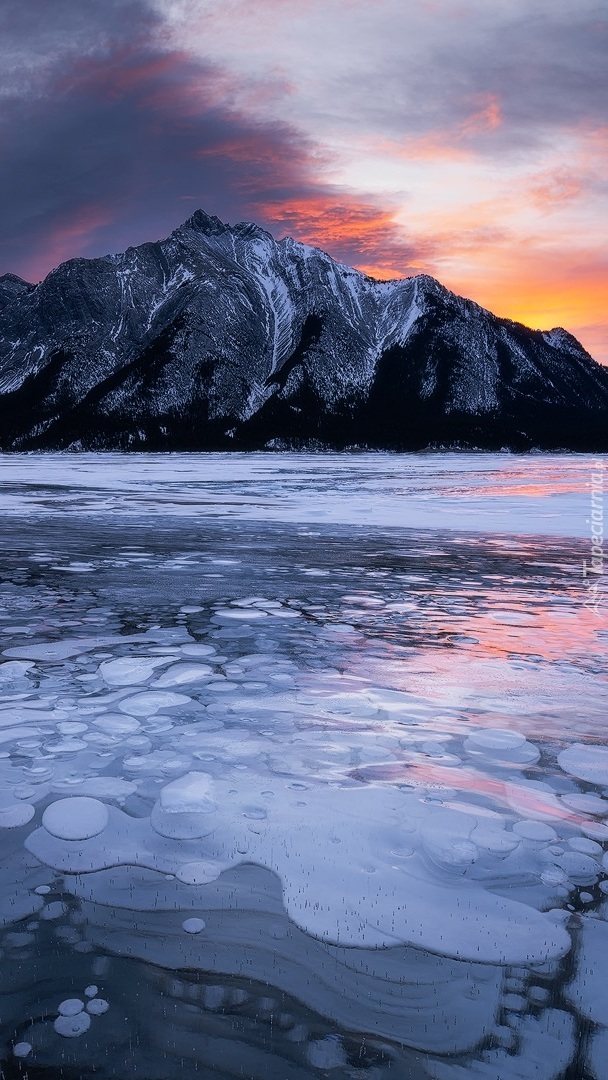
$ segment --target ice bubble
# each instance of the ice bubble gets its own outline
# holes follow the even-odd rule
[[[606,824],[594,822],[583,822],[580,826],[582,832],[587,836],[602,843],[608,842],[608,827]]]
[[[93,999],[87,1002],[86,1009],[89,1014],[96,1016],[101,1015],[108,1011],[109,1007],[109,1003],[105,999],[94,997]]]
[[[28,1056],[32,1049],[32,1045],[27,1042],[23,1041],[15,1044],[13,1048],[13,1052],[14,1056],[20,1058],[24,1058]]]
[[[186,662],[173,664],[155,681],[153,685],[161,688],[184,685],[207,680],[210,675],[213,675],[214,669],[208,665],[202,664],[187,663]]]
[[[524,819],[515,823],[513,827],[513,831],[525,839],[541,842],[550,842],[557,839],[557,835],[554,829],[542,821]]]
[[[141,727],[141,722],[132,717],[116,714],[106,714],[93,721],[94,725],[106,734],[113,736],[125,736],[138,731]]]
[[[597,795],[589,793],[583,794],[575,793],[561,796],[561,801],[569,808],[582,813],[592,814],[598,816],[608,816],[608,800],[604,799]]]
[[[249,621],[266,618],[267,612],[256,608],[240,609],[221,608],[216,610],[212,620],[225,620],[223,619]]]
[[[185,695],[158,690],[139,693],[121,701],[118,706],[120,711],[136,717],[145,717],[156,714],[163,709],[170,708],[180,705],[190,704],[191,699]]]
[[[167,662],[166,658],[157,656],[146,656],[142,657],[128,656],[103,662],[98,669],[101,676],[110,687],[118,687],[134,685],[147,682],[153,675],[156,668],[163,665]]]
[[[224,692],[228,693],[240,689],[239,684],[228,680],[223,676],[215,676],[214,680],[208,683],[205,689],[208,691],[217,692]]]
[[[0,828],[10,829],[22,826],[30,822],[35,814],[35,807],[28,803],[19,802],[0,807]]]
[[[542,883],[548,887],[558,887],[563,885],[569,880],[564,870],[557,866],[550,866],[543,870],[540,876]]]
[[[58,1016],[54,1023],[54,1030],[63,1037],[70,1038],[75,1038],[85,1033],[89,1028],[91,1024],[91,1017],[84,1011],[72,1016],[66,1016],[62,1015]]]
[[[603,850],[600,844],[590,839],[582,837],[575,837],[568,840],[568,846],[575,850],[587,855],[597,856],[601,856]]]
[[[213,779],[209,774],[202,772],[190,772],[164,786],[160,794],[160,803],[162,810],[166,813],[197,813],[208,814],[217,811],[217,805],[214,798],[214,784]]]
[[[72,1016],[76,1015],[82,1011],[84,1007],[84,1003],[82,1000],[75,998],[67,999],[61,1002],[58,1007],[58,1011],[61,1015],[68,1016]]]
[[[91,998],[97,996],[98,992],[98,988],[96,984],[91,984],[85,988],[84,993],[86,997]]]
[[[532,744],[526,741],[526,737],[519,733],[503,729],[484,728],[469,733],[463,744],[465,750],[472,756],[479,756],[496,761],[502,760],[515,764],[532,764],[540,758],[540,751]]]
[[[557,760],[562,770],[568,774],[591,783],[602,785],[608,785],[608,747],[576,743],[559,753]]]
[[[212,646],[196,643],[194,644],[188,644],[180,646],[180,651],[183,655],[191,657],[214,657],[218,650]]]
[[[49,805],[44,812],[42,819],[43,827],[54,837],[64,840],[85,840],[96,836],[104,830],[108,822],[108,812],[106,806],[97,799],[89,797],[74,797],[59,800]]]
[[[425,853],[434,865],[446,871],[462,873],[477,860],[479,853],[478,846],[470,839],[476,825],[476,818],[450,809],[442,809],[430,814],[421,825],[421,835]]]
[[[108,645],[121,644],[142,640],[140,636],[131,637],[119,636],[99,636],[97,637],[64,639],[60,641],[49,642],[20,647],[11,648],[4,651],[4,655],[35,660],[45,660],[55,662],[76,656],[85,651]]]
[[[55,743],[47,743],[45,749],[50,753],[54,754],[71,753],[75,753],[81,750],[87,749],[87,743],[75,738],[66,737]]]
[[[33,661],[9,661],[0,664],[0,683],[5,682],[12,682],[13,680],[25,677],[30,670],[34,667]]]
[[[150,817],[150,824],[155,833],[165,838],[177,840],[187,840],[200,839],[210,835],[216,828],[215,816],[207,813],[187,812],[164,812],[158,801],[152,809]]]
[[[560,856],[555,856],[555,861],[565,872],[570,880],[576,884],[583,885],[590,885],[595,883],[599,876],[599,865],[593,858],[588,855],[575,851],[569,851]]]
[[[176,876],[182,883],[190,885],[199,885],[211,883],[219,877],[222,868],[216,864],[210,861],[199,860],[187,863],[181,866],[177,871]]]
[[[34,892],[39,895],[45,895],[50,894],[51,890],[50,886],[46,885],[42,885],[35,888]]]
[[[197,934],[201,932],[205,929],[206,925],[205,920],[198,918],[188,918],[182,922],[182,927],[187,934]]]
[[[170,751],[157,750],[149,754],[125,757],[122,764],[126,770],[152,775],[157,772],[163,773],[168,771],[177,772],[187,768],[191,762],[190,757],[184,757]]]

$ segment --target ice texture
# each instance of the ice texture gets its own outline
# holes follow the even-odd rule
[[[572,570],[585,545],[555,538],[564,525],[555,508],[579,506],[570,489],[588,463],[467,457],[460,472],[449,455],[423,456],[416,475],[407,461],[351,455],[337,461],[287,458],[272,484],[266,459],[244,464],[211,458],[223,478],[218,488],[204,458],[174,460],[181,479],[171,486],[163,462],[150,459],[150,482],[137,470],[116,498],[126,517],[98,522],[101,474],[96,460],[89,475],[94,511],[85,521],[76,499],[74,535],[48,520],[31,580],[22,576],[38,535],[33,520],[23,532],[22,551],[6,546],[4,678],[0,678],[0,839],[4,853],[0,905],[8,1055],[26,1035],[33,1063],[85,1070],[105,1029],[147,1032],[140,1045],[158,1039],[193,1071],[214,1040],[194,1023],[233,1024],[217,1060],[236,1076],[262,1038],[246,1025],[268,1023],[286,1058],[260,1059],[259,1076],[309,1071],[391,1073],[463,1080],[470,1076],[557,1080],[569,1066],[598,1073],[608,1030],[603,974],[607,960],[608,826],[603,627],[573,585]],[[25,1005],[21,979],[38,984],[48,976],[40,956],[58,953],[79,966],[77,978],[53,962],[53,991],[41,1005]],[[361,517],[365,499],[385,523],[344,532],[339,521]],[[506,532],[475,537],[469,525],[488,518],[489,499]],[[408,531],[396,513],[426,514],[432,501],[435,527]],[[167,516],[140,524],[135,506],[154,508],[165,490]],[[221,489],[226,478],[240,490],[234,517]],[[527,536],[508,534],[523,504]],[[235,1031],[251,1033],[235,1051]],[[96,566],[94,589],[83,566]],[[502,476],[507,495],[491,489]]]
[[[370,519],[376,526],[429,529],[441,528],[537,535],[587,536],[588,506],[586,484],[593,469],[593,459],[583,455],[437,454],[432,452],[400,455],[282,453],[278,477],[276,455],[269,453],[192,454],[178,458],[159,454],[78,454],[67,471],[62,454],[45,454],[44,468],[29,455],[11,454],[2,456],[4,483],[0,506],[4,513],[17,516],[50,514],[68,510],[74,515],[120,513],[132,518],[171,514],[180,519],[205,515],[217,518],[316,524],[320,521],[367,528]],[[310,569],[323,572],[316,562]],[[215,565],[231,565],[221,559]],[[72,496],[76,485],[79,499]]]
[[[471,863],[484,863],[489,871],[496,857],[486,817],[422,804],[416,796],[379,788],[316,788],[314,798],[296,799],[292,783],[273,776],[271,808],[264,799],[259,779],[243,775],[236,796],[230,779],[216,779],[211,801],[209,777],[192,772],[161,789],[159,807],[169,819],[186,817],[186,830],[176,833],[159,829],[156,816],[134,820],[115,808],[107,807],[107,824],[76,848],[72,836],[56,835],[74,820],[66,799],[61,801],[59,826],[52,817],[53,833],[43,825],[27,839],[27,848],[47,865],[68,873],[99,870],[114,865],[137,865],[179,875],[180,865],[191,863],[200,850],[196,837],[204,837],[217,873],[245,862],[254,862],[276,873],[281,881],[286,910],[296,924],[315,937],[340,946],[381,947],[406,943],[459,958],[494,963],[538,963],[561,956],[570,948],[569,934],[551,915],[513,899],[492,893],[464,874]],[[586,857],[572,854],[570,872],[588,879]],[[398,853],[403,844],[414,840],[412,857],[402,862]],[[314,871],[315,903],[310,903],[309,884]],[[476,829],[482,825],[481,843],[475,843]],[[182,839],[171,848],[166,839]],[[327,842],[328,824],[333,842]],[[503,858],[498,844],[498,863]]]

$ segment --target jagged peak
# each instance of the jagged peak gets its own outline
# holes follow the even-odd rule
[[[30,289],[34,287],[31,283],[22,278],[18,275],[8,272],[0,276],[0,285],[11,287],[18,289]]]
[[[201,232],[205,235],[219,235],[231,227],[222,222],[218,217],[206,214],[203,210],[199,208],[175,231],[178,233],[186,229]]]
[[[579,355],[583,354],[588,357],[589,355],[580,342],[568,331],[561,327],[555,327],[549,330],[541,331],[541,335],[547,344],[562,350]]]

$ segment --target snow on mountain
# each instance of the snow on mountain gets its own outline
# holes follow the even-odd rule
[[[0,445],[6,449],[53,448],[193,449],[250,448],[269,446],[362,446],[403,449],[437,445],[525,448],[529,446],[599,450],[608,444],[608,374],[566,330],[534,331],[495,316],[449,291],[427,275],[380,283],[289,237],[278,242],[252,222],[229,226],[199,210],[167,239],[94,260],[70,259],[35,287],[10,274],[0,278]]]

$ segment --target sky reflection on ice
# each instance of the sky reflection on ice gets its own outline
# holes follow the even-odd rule
[[[0,491],[0,509],[7,514],[41,515],[66,510],[81,514],[108,514],[234,517],[255,520],[452,529],[580,536],[587,534],[585,519],[588,515],[588,484],[593,460],[589,455],[436,454],[235,454],[22,454],[0,455],[3,482]]]

